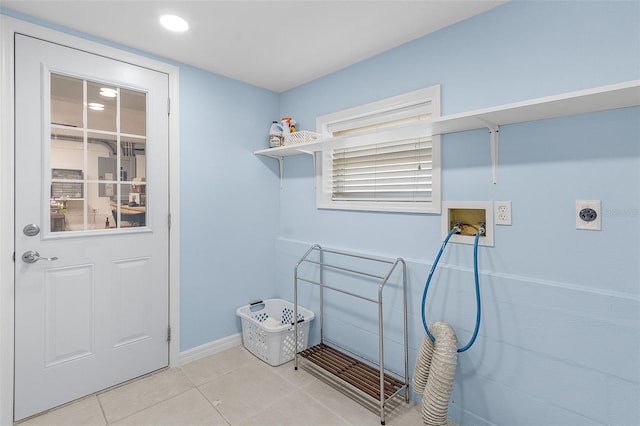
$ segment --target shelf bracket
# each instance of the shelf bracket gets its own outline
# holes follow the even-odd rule
[[[283,165],[284,161],[284,157],[281,156],[277,157],[277,158],[279,165],[279,169],[280,187],[281,191],[283,187],[283,171],[284,167]]]
[[[481,118],[476,118],[481,122],[489,129],[490,143],[490,148],[492,167],[492,172],[493,184],[497,184],[497,173],[498,157],[499,135],[499,125],[488,121]]]

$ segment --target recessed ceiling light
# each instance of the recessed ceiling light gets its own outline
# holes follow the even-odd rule
[[[172,31],[178,32],[182,32],[186,31],[189,27],[189,25],[184,19],[174,15],[164,15],[160,17],[160,23],[166,28]]]
[[[96,111],[103,111],[104,109],[104,105],[99,103],[88,103],[89,109]]]

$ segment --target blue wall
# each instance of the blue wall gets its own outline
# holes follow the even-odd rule
[[[500,130],[499,184],[492,185],[487,131],[471,131],[443,137],[443,200],[512,200],[513,226],[495,228],[495,248],[480,248],[483,319],[477,343],[459,358],[449,415],[460,424],[606,424],[627,425],[640,423],[640,107],[504,126]],[[282,94],[280,102],[281,115],[295,116],[303,129],[315,129],[315,116],[441,83],[443,115],[621,82],[640,78],[640,2],[513,2]],[[305,156],[286,159],[284,187],[280,196],[280,227],[277,258],[280,296],[292,297],[292,266],[310,244],[408,259],[411,367],[423,335],[419,306],[424,282],[441,242],[441,216],[316,210],[312,158]],[[442,258],[428,306],[430,322],[442,319],[455,325],[460,343],[468,341],[475,322],[471,246],[450,245]],[[333,336],[375,357],[375,316],[361,306],[345,310],[338,299],[327,313]],[[577,199],[602,199],[602,231],[576,231],[574,209]],[[386,344],[390,353],[400,348],[399,286],[391,285],[386,295],[390,301],[383,312],[389,323]],[[317,312],[317,299],[312,290],[304,290],[300,299]],[[389,354],[391,364],[401,370],[396,353]]]
[[[253,152],[268,146],[267,134],[269,125],[274,118],[278,118],[278,94],[194,68],[180,65],[180,106],[181,288],[180,292],[181,332],[181,350],[187,350],[238,333],[241,325],[235,314],[236,308],[259,298],[266,298],[272,296],[275,268],[279,182],[276,163],[272,160],[256,157]]]

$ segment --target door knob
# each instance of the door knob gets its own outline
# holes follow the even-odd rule
[[[45,257],[41,257],[37,251],[30,251],[32,250],[25,252],[22,256],[22,260],[26,263],[34,263],[40,260],[54,261],[58,259],[58,257],[53,257],[49,258]]]

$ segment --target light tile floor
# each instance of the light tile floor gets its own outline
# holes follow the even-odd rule
[[[67,405],[20,423],[20,426],[82,426],[205,425],[380,425],[380,418],[376,405],[365,407],[347,395],[347,389],[340,391],[305,369],[294,370],[292,362],[276,367],[271,367],[251,354],[241,345],[177,368],[168,369]],[[386,425],[421,425],[422,421],[419,405],[405,403],[397,397],[387,410]]]

